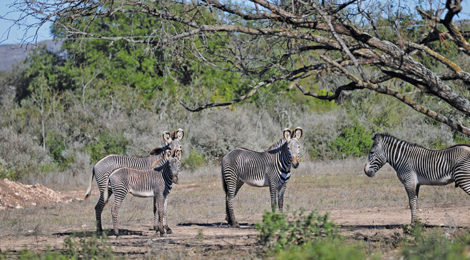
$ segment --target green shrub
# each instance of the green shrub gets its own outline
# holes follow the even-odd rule
[[[191,149],[191,150],[188,157],[184,162],[184,167],[189,169],[192,170],[193,170],[204,165],[205,165],[205,159],[204,155],[197,153],[195,150]]]
[[[64,241],[63,255],[70,259],[113,259],[113,254],[111,246],[107,244],[107,237],[98,238],[96,237],[75,239],[72,237],[67,237]]]
[[[303,208],[298,211],[295,211],[291,214],[268,211],[264,213],[262,222],[256,223],[256,228],[260,233],[259,237],[260,243],[267,247],[270,250],[278,251],[295,245],[300,245],[317,238],[324,237],[334,238],[338,236],[338,233],[336,225],[328,219],[328,214],[322,215],[318,214],[317,211],[311,211],[308,215]]]
[[[339,136],[330,144],[330,149],[334,151],[337,157],[352,156],[361,156],[367,154],[373,143],[372,136],[373,135],[372,131],[363,126],[356,120],[353,125],[342,129]]]
[[[422,225],[415,225],[411,231],[413,239],[404,242],[401,252],[405,259],[470,259],[467,249],[467,246],[470,242],[470,233],[466,232],[452,237],[447,238],[445,233],[440,230],[425,231]]]
[[[17,180],[18,178],[18,176],[15,170],[11,167],[7,165],[8,164],[4,162],[3,163],[2,158],[0,158],[0,179],[6,178],[12,180]]]
[[[45,143],[48,149],[50,155],[55,163],[62,167],[66,167],[69,163],[73,162],[73,157],[71,156],[68,157],[64,156],[64,150],[67,149],[67,143],[64,137],[54,132],[49,132],[46,138]]]
[[[286,250],[283,250],[277,253],[275,257],[277,259],[289,260],[290,259],[314,259],[335,260],[346,259],[344,260],[366,259],[366,251],[363,245],[359,243],[349,243],[349,244],[342,239],[338,238],[324,238],[309,242],[308,242],[300,246],[294,246]]]
[[[97,141],[93,142],[87,146],[89,152],[91,157],[92,162],[96,162],[105,156],[109,154],[126,154],[126,147],[129,141],[125,137],[123,133],[119,133],[113,134],[108,131],[103,131],[100,135]]]
[[[106,237],[100,238],[95,237],[78,239],[73,237],[68,237],[64,239],[64,246],[62,250],[56,251],[52,251],[49,249],[43,252],[36,252],[28,250],[21,250],[18,255],[13,258],[20,259],[34,259],[49,260],[53,259],[57,260],[76,259],[85,259],[83,260],[92,259],[114,259],[112,249],[110,245],[108,245]],[[0,255],[0,259],[10,259],[6,252]]]

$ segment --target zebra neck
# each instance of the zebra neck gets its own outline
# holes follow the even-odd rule
[[[173,175],[171,170],[169,166],[167,164],[162,170],[162,176],[164,180],[166,188],[168,191],[169,192],[171,190],[173,181]]]
[[[402,166],[404,161],[407,156],[405,156],[405,153],[407,153],[409,149],[409,144],[404,141],[394,138],[390,138],[383,143],[386,149],[385,148],[385,153],[387,160],[387,161],[395,170]]]
[[[287,141],[281,148],[280,152],[278,154],[278,160],[279,164],[278,167],[280,174],[280,182],[283,184],[288,181],[291,175],[290,171],[291,169],[292,162],[292,158],[290,153],[288,149],[288,146]]]

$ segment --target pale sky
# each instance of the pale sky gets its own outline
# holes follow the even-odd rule
[[[25,27],[13,25],[15,23],[11,20],[18,18],[18,13],[14,13],[6,14],[12,11],[10,5],[16,0],[0,0],[0,16],[8,19],[0,19],[0,44],[7,44],[30,43],[34,43],[36,39],[38,42],[43,40],[52,39],[52,36],[50,32],[50,23],[46,24],[40,28],[37,33],[37,39],[33,38],[36,33],[36,30],[25,31]],[[462,3],[463,9],[459,15],[458,19],[470,19],[470,0],[463,0]],[[402,4],[407,1],[406,0],[401,2]],[[31,20],[27,22],[34,22]],[[415,1],[417,0],[410,0]]]

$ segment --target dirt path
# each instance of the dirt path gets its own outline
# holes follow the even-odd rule
[[[109,239],[115,252],[131,258],[139,258],[143,256],[155,256],[171,258],[189,257],[193,256],[213,258],[230,258],[235,255],[241,258],[259,258],[260,248],[257,244],[257,232],[254,227],[255,221],[248,223],[243,223],[239,229],[230,228],[225,224],[216,219],[201,222],[196,219],[193,221],[178,223],[171,227],[174,233],[162,238],[152,230],[150,224],[123,226],[121,230],[122,234],[119,238],[114,237],[110,229],[105,230],[110,234]],[[401,207],[393,208],[370,208],[339,210],[331,210],[330,215],[332,220],[339,225],[343,235],[357,239],[376,243],[380,242],[391,243],[403,234],[403,227],[410,221],[409,209]],[[23,235],[3,237],[0,242],[0,249],[12,252],[27,248],[31,250],[45,250],[48,246],[54,249],[62,248],[64,238],[74,235],[79,238],[94,236],[94,231],[90,229],[79,229],[62,227],[54,232],[38,235]],[[441,208],[427,208],[419,211],[419,215],[429,227],[441,227],[451,229],[458,229],[470,227],[469,210],[468,206],[453,207],[445,206]],[[244,218],[261,220],[261,215]]]

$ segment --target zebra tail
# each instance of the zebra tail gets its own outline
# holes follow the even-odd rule
[[[92,185],[93,179],[95,175],[95,169],[93,166],[92,174],[89,181],[89,185],[86,192],[85,197],[84,199],[87,200],[91,194]]]
[[[227,193],[227,189],[225,180],[224,175],[225,175],[224,172],[224,161],[222,157],[221,166],[221,171],[222,185],[225,193]]]
[[[110,181],[108,178],[108,182],[107,180],[104,192],[104,197],[103,195],[104,199],[103,200],[105,205],[107,205],[109,197],[109,193],[108,190]]]

